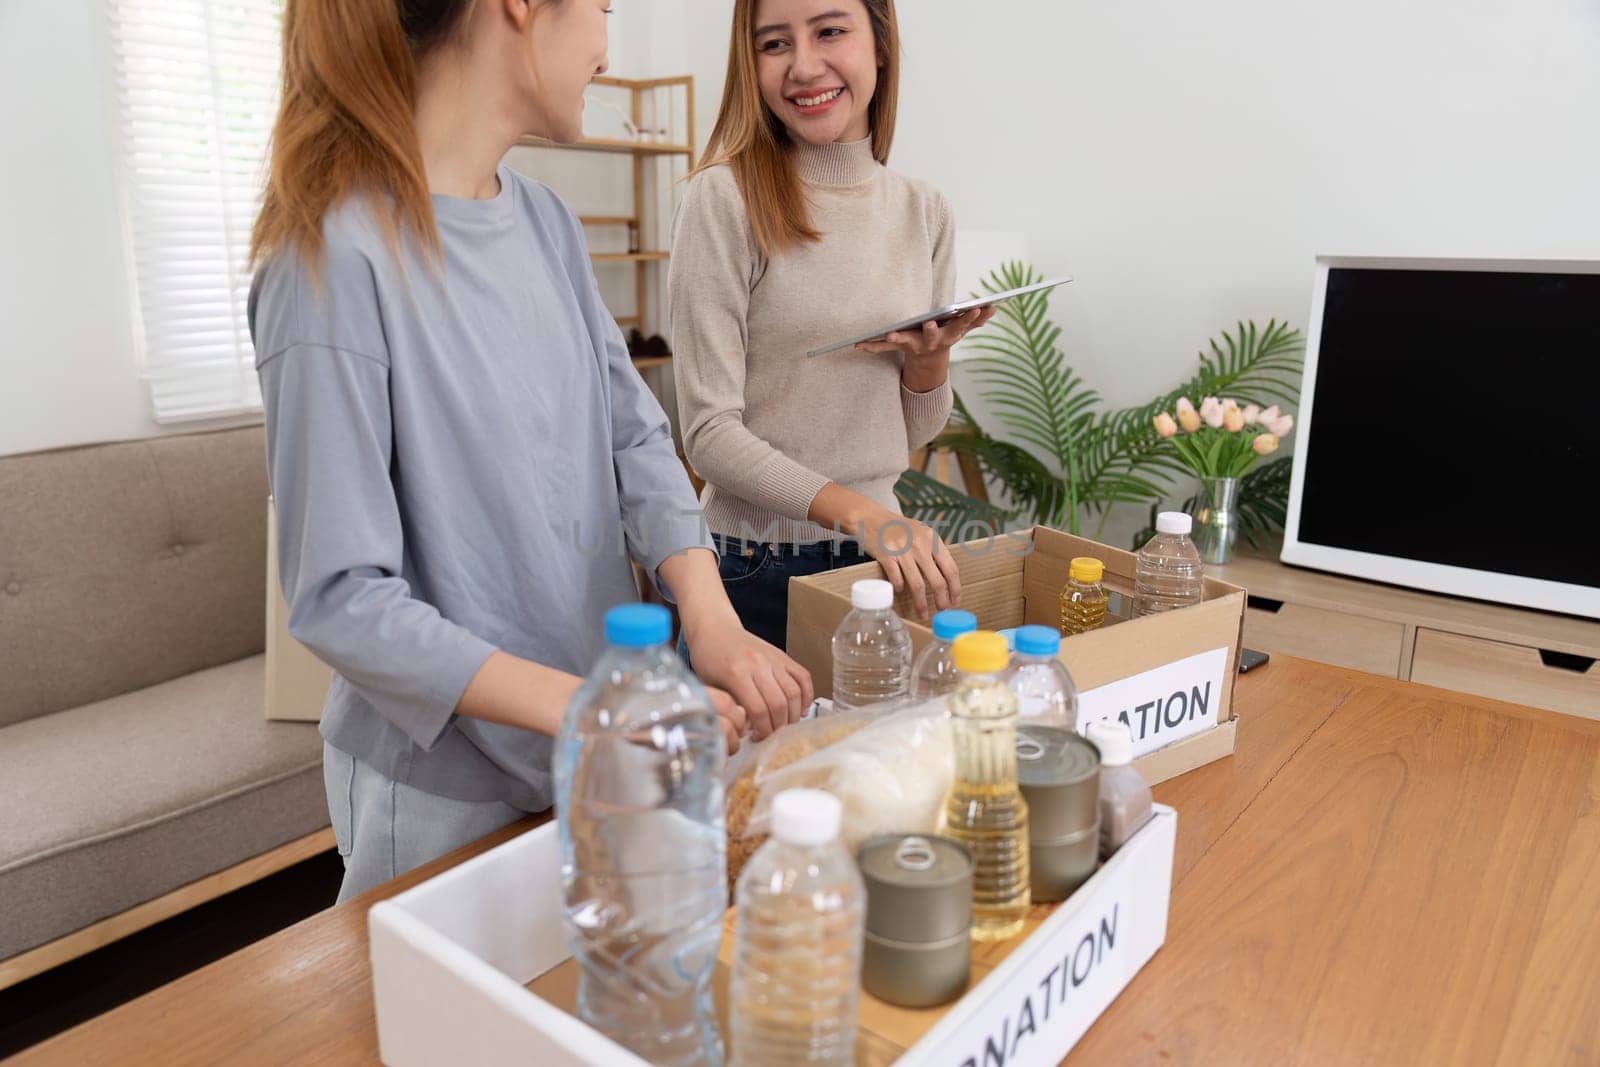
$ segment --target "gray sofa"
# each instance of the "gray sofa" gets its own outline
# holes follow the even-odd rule
[[[314,723],[268,722],[263,710],[267,501],[263,431],[256,427],[0,458],[0,962],[326,827],[329,821],[321,776],[321,743]]]

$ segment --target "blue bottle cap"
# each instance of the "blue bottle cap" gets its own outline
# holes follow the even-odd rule
[[[1039,625],[1028,625],[1017,629],[1015,636],[1015,648],[1017,652],[1027,655],[1042,655],[1053,656],[1059,651],[1061,639],[1060,633],[1051,627]]]
[[[978,622],[973,612],[957,609],[948,609],[936,613],[932,619],[932,632],[938,640],[950,641],[961,634],[976,631]]]
[[[1015,639],[1019,628],[1008,628],[997,631],[1005,640],[1008,649],[1014,652],[1016,648]]]
[[[667,609],[659,605],[636,603],[615,607],[606,612],[604,619],[605,636],[610,645],[629,648],[642,648],[667,643],[671,634],[671,617]]]

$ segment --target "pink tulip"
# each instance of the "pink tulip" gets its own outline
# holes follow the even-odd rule
[[[1170,414],[1161,411],[1154,418],[1154,426],[1159,436],[1163,438],[1170,438],[1178,432],[1178,425]]]
[[[1279,440],[1277,436],[1271,433],[1264,433],[1256,436],[1252,442],[1252,448],[1258,455],[1265,456],[1275,452],[1279,446]]]
[[[1261,411],[1259,418],[1259,424],[1270,428],[1271,424],[1280,416],[1280,411],[1277,405],[1273,405]]]
[[[1176,402],[1175,408],[1177,413],[1180,415],[1187,411],[1191,412],[1195,410],[1194,406],[1187,397],[1179,397]]]
[[[1256,425],[1258,421],[1261,411],[1259,406],[1252,403],[1243,408],[1242,413],[1245,425]]]
[[[1270,424],[1263,422],[1267,429],[1280,438],[1289,435],[1294,425],[1294,420],[1292,416],[1286,414],[1280,416]]]
[[[1202,422],[1201,417],[1191,405],[1186,410],[1180,406],[1177,417],[1177,421],[1185,433],[1193,433],[1201,427]]]
[[[1244,418],[1240,409],[1235,406],[1225,407],[1223,414],[1223,428],[1230,433],[1236,433],[1243,429],[1244,423]]]
[[[1204,398],[1200,406],[1199,412],[1202,419],[1207,425],[1213,428],[1221,428],[1223,420],[1223,406],[1218,398],[1213,396]]]

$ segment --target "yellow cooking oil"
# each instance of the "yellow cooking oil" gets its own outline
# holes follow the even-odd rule
[[[1065,637],[1088,632],[1102,625],[1107,613],[1108,595],[1102,583],[1104,568],[1102,561],[1092,557],[1075,557],[1069,563],[1069,581],[1059,594],[1060,628]]]
[[[1017,702],[1002,677],[1010,656],[1003,637],[982,630],[957,637],[951,652],[961,682],[949,700],[955,747],[955,777],[946,805],[946,834],[968,848],[973,860],[973,940],[999,942],[1021,932],[1030,903],[1028,811],[1017,784],[1015,745]]]

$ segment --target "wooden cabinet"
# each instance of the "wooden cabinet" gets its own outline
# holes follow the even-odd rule
[[[1594,657],[1560,656],[1532,647],[1427,629],[1418,629],[1410,676],[1412,681],[1600,720],[1600,667]]]
[[[1211,570],[1215,576],[1246,588],[1249,594],[1244,637],[1245,646],[1600,720],[1600,622],[1410,590],[1288,566],[1276,561],[1277,545],[1262,553],[1242,553],[1231,564]]]
[[[1398,623],[1252,596],[1247,606],[1244,635],[1246,646],[1269,652],[1277,652],[1392,677],[1399,677],[1405,627]]]

